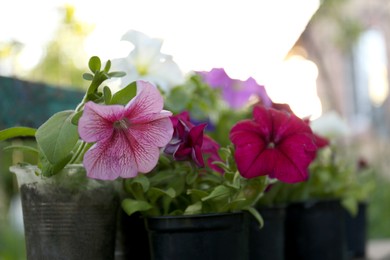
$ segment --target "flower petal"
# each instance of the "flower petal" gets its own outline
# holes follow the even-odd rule
[[[256,130],[259,134],[265,138],[269,139],[271,136],[274,130],[273,119],[274,119],[273,115],[270,111],[272,110],[263,106],[258,106],[258,105],[253,108],[253,121],[257,123],[257,130]]]
[[[296,161],[290,157],[279,151],[275,151],[274,160],[275,161],[274,165],[274,169],[270,169],[269,175],[271,178],[275,178],[283,182],[289,183],[293,183],[300,182],[307,180],[308,176],[308,170],[307,165],[304,167],[298,167],[304,165],[299,165],[300,161]]]
[[[153,82],[166,91],[169,91],[172,87],[183,83],[185,79],[182,72],[173,60],[171,56],[161,53],[161,48],[163,43],[162,39],[152,38],[138,31],[130,30],[121,39],[128,41],[134,45],[134,47],[127,57],[112,60],[112,69],[126,72],[126,76],[120,79],[121,83],[121,87],[125,87],[130,82],[137,80],[145,80]]]
[[[126,106],[126,112],[125,116],[130,119],[131,119],[131,123],[141,123],[150,121],[161,117],[161,112],[163,108],[163,98],[158,89],[155,88],[151,83],[144,81],[137,81],[137,94]],[[169,116],[171,115],[171,112],[165,111],[162,117]]]
[[[192,150],[192,154],[191,156],[193,160],[198,167],[204,167],[204,161],[202,151],[200,146],[195,146]]]
[[[123,135],[110,139],[105,142],[100,142],[96,144],[87,151],[84,156],[83,162],[87,172],[88,177],[103,180],[112,180],[117,178],[120,176],[128,178],[135,177],[138,173],[138,167],[136,163],[134,155]]]
[[[184,143],[180,145],[173,155],[176,161],[177,160],[187,160],[191,158],[193,148],[191,147],[187,147]]]
[[[79,123],[78,129],[80,137],[87,142],[95,142],[107,139],[111,137],[113,132],[112,124],[116,121],[122,119],[125,111],[125,107],[118,105],[100,105],[93,102],[87,102],[85,105],[82,117],[80,118]]]
[[[261,129],[261,125],[251,120],[242,120],[232,127],[231,131],[230,132],[230,139],[234,145],[238,147],[245,146],[249,144],[263,144],[264,146],[264,139],[263,141],[265,135],[263,135],[257,131]]]
[[[249,78],[245,81],[230,78],[227,74],[224,69],[220,68],[213,68],[211,71],[207,72],[202,71],[197,73],[202,77],[205,82],[214,88],[218,88],[222,90],[222,95],[224,99],[229,105],[231,107],[235,109],[240,108],[247,104],[249,99],[252,95],[256,95],[261,98],[261,103],[267,106],[271,106],[272,102],[268,96],[264,87],[264,86],[258,84],[253,78]]]
[[[131,144],[131,149],[135,155],[135,159],[139,168],[139,171],[145,173],[153,169],[157,163],[159,155],[159,148],[164,146],[168,144],[172,137],[173,131],[171,120],[167,117],[155,120],[146,124],[140,124],[134,125],[129,129],[128,136],[129,141]]]
[[[192,146],[197,146],[201,147],[203,142],[203,140],[204,130],[207,124],[201,124],[191,128],[189,132],[189,138]]]
[[[148,77],[149,80],[156,83],[162,90],[168,92],[172,86],[176,86],[182,84],[185,80],[182,72],[177,64],[173,60],[171,56],[166,55],[160,59],[159,62],[155,62],[149,66],[149,71],[150,75]],[[163,60],[163,62],[160,61]]]
[[[261,98],[260,99],[263,105],[267,107],[268,107],[272,106],[272,102],[266,91],[265,87],[262,85],[258,84],[254,78],[250,77],[246,81],[242,81],[243,90],[245,93],[247,98],[246,99],[245,103],[241,104],[241,106],[245,104],[247,102],[251,95],[256,95]]]
[[[236,161],[238,170],[243,177],[248,178],[252,178],[268,174],[268,167],[265,171],[263,168],[266,167],[263,160],[259,157],[264,150],[264,146],[256,145],[248,143],[246,146],[236,147],[234,155],[235,161]],[[274,161],[265,161],[271,167]]]
[[[274,127],[276,132],[275,135],[275,140],[278,141],[282,139],[282,138],[286,138],[298,133],[306,133],[314,137],[310,128],[307,123],[304,122],[304,121],[293,114],[288,113],[284,112],[276,111],[273,108],[272,110],[274,118]]]
[[[218,153],[220,146],[217,142],[210,137],[204,134],[202,148],[202,153],[207,156],[208,156],[207,163],[210,168],[220,173],[224,173],[224,170],[218,166],[213,163],[216,162],[222,162],[222,159]]]
[[[157,147],[164,147],[171,140],[173,132],[173,128],[170,120],[167,116],[166,118],[162,118],[152,121],[148,123],[140,124],[133,124],[129,130],[130,134],[136,138],[139,143],[144,144],[150,144]]]

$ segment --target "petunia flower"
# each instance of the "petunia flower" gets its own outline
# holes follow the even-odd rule
[[[213,139],[209,136],[208,135],[204,135],[203,143],[202,148],[202,153],[207,156],[208,156],[207,161],[208,166],[212,169],[217,172],[222,173],[224,172],[223,169],[213,163],[216,162],[222,162],[222,160],[218,152],[220,145]]]
[[[337,112],[333,111],[332,111],[325,113],[319,118],[313,121],[311,121],[311,127],[313,131],[324,136],[328,137],[329,139],[337,141],[338,139],[349,136],[352,132],[349,126],[348,125]]]
[[[160,156],[159,148],[164,147],[171,139],[173,131],[173,127],[170,118],[171,112],[163,110],[163,99],[159,91],[150,83],[142,81],[137,81],[137,94],[126,106],[118,105],[102,105],[91,102],[86,102],[83,114],[79,122],[79,135],[85,142],[92,143],[96,143],[84,154],[83,163],[86,169],[88,177],[105,180],[112,180],[119,177],[126,178],[131,178],[136,176],[140,173],[149,173],[156,165]]]
[[[220,68],[214,68],[209,72],[201,71],[197,73],[202,77],[204,81],[212,87],[221,89],[224,100],[228,103],[230,107],[234,109],[238,109],[243,107],[247,104],[249,100],[252,95],[259,97],[262,103],[266,106],[271,106],[272,101],[268,96],[264,87],[265,86],[260,85],[251,77],[244,81],[239,80],[230,78],[227,74],[224,69]]]
[[[230,133],[230,139],[235,147],[235,152],[234,156],[237,164],[238,169],[241,175],[247,178],[253,178],[259,176],[268,175],[281,181],[289,183],[294,183],[304,181],[308,178],[308,165],[315,159],[317,150],[324,145],[312,131],[309,125],[303,120],[291,113],[264,106],[256,105],[253,111],[253,119],[240,121],[233,127]]]
[[[316,145],[320,148],[327,146],[329,144],[329,140],[321,135],[317,134],[315,130],[312,125],[313,121],[310,121],[309,118],[304,118],[303,121],[309,125],[313,132],[314,137]],[[280,111],[284,111],[285,112],[294,114],[294,113],[288,104],[282,103],[276,103],[272,102],[272,106],[271,107]]]
[[[167,146],[165,147],[164,152],[173,156],[174,159],[179,161],[186,160],[192,160],[199,167],[204,167],[204,156],[208,156],[207,161],[209,167],[217,171],[221,170],[212,163],[215,161],[222,161],[218,154],[219,145],[210,137],[204,134],[205,124],[194,125],[190,120],[189,112],[184,111],[179,114],[171,117],[171,119],[174,129],[173,137]]]
[[[121,78],[121,87],[125,86],[124,82],[132,82],[136,80],[144,80],[152,82],[160,87],[165,91],[169,91],[169,89],[183,83],[185,79],[181,71],[178,66],[173,60],[172,56],[161,53],[162,41],[163,40],[151,38],[140,32],[133,30],[129,30],[122,38],[122,40],[128,41],[134,45],[134,48],[126,58],[112,59],[112,69],[126,72],[126,76]]]

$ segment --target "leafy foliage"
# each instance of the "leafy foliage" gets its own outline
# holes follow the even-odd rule
[[[338,153],[337,149],[334,146],[321,150],[316,159],[310,166],[310,178],[305,182],[289,185],[282,183],[277,183],[273,184],[265,195],[259,202],[266,205],[279,204],[301,201],[331,199],[340,199],[343,206],[354,216],[357,212],[358,203],[369,199],[370,193],[374,190],[375,184],[374,176],[371,168],[359,169],[357,162],[346,160],[343,154]]]
[[[122,202],[122,207],[129,214],[139,211],[147,216],[199,214],[217,212],[231,212],[243,210],[247,210],[254,214],[261,224],[261,217],[253,208],[266,186],[267,178],[263,177],[248,179],[243,178],[238,172],[233,161],[232,152],[232,148],[226,148],[222,150],[225,160],[217,164],[226,171],[223,175],[206,168],[202,169],[197,169],[191,163],[187,161],[172,163],[169,158],[165,156],[161,156],[157,168],[146,176],[141,175],[133,179],[126,179],[124,182],[124,189],[128,195]]]
[[[194,74],[190,76],[184,85],[179,85],[170,90],[169,94],[165,94],[164,99],[166,108],[176,114],[177,114],[185,110],[191,111],[191,117],[198,121],[210,119],[213,122],[219,118],[219,112],[224,106],[220,96],[219,90],[211,88],[211,87],[202,81],[199,75]]]
[[[165,94],[164,99],[166,109],[172,111],[175,115],[183,111],[189,111],[192,118],[196,121],[209,122],[206,131],[207,133],[222,146],[226,146],[230,144],[229,136],[228,135],[233,125],[242,119],[247,118],[251,115],[251,110],[249,106],[243,109],[229,109],[225,101],[221,97],[221,89],[213,88],[203,81],[199,75],[194,74],[189,76],[187,80],[181,85],[179,85],[171,89],[170,92]]]

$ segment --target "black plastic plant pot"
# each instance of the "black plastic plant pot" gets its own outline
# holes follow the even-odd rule
[[[196,260],[214,260],[218,259],[229,260],[248,259],[248,246],[247,241],[248,231],[247,218],[244,213],[222,213],[220,214],[188,215],[189,216],[172,216],[152,217],[146,219],[146,225],[149,235],[151,251],[151,259],[156,260],[171,260],[175,259]]]
[[[347,254],[344,210],[338,200],[332,200],[328,201],[321,201],[294,203],[287,207],[285,227],[285,259],[290,260],[294,260],[298,259],[303,260],[310,260],[314,259],[319,260],[342,260],[347,259]]]
[[[257,208],[262,217],[264,221],[264,226],[260,229],[259,224],[256,220],[252,215],[248,214],[250,219],[249,226],[249,260],[284,260],[284,233],[285,215],[286,211],[284,206],[275,206],[273,207],[265,207]]]
[[[117,240],[116,251],[116,257],[122,260],[150,260],[150,254],[148,234],[145,226],[145,222],[143,217],[139,212],[135,213],[130,216],[126,214],[124,210],[120,209],[118,230],[117,237],[120,236]]]
[[[345,211],[346,230],[347,240],[347,247],[349,256],[352,260],[358,258],[362,259],[366,257],[366,252],[367,232],[366,227],[367,229],[367,218],[366,214],[367,210],[367,203],[361,202],[358,205],[358,211],[356,216],[352,216],[348,211]]]
[[[119,197],[113,186],[109,186],[95,181],[83,180],[86,182],[66,183],[60,184],[49,177],[48,184],[44,179],[22,182],[18,175],[23,213],[27,260],[34,260],[81,260],[110,260],[115,258],[115,240],[117,216],[119,205]]]

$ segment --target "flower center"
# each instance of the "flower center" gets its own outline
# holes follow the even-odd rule
[[[129,120],[126,118],[124,119],[123,119],[116,121],[113,123],[113,127],[118,130],[125,130],[129,128],[130,124]]]
[[[148,67],[144,65],[138,65],[136,68],[139,75],[142,76],[147,75],[148,73]]]
[[[269,142],[267,146],[268,149],[272,149],[275,148],[275,143],[273,142]]]

